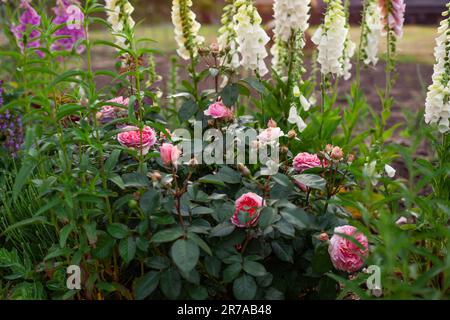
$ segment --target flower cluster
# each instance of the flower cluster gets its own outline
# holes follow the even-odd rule
[[[24,141],[23,127],[22,120],[21,116],[12,114],[8,109],[4,113],[0,113],[0,138],[4,138],[3,146],[9,151],[12,157],[15,157],[20,149]],[[3,90],[2,83],[0,80],[0,107],[3,106]]]
[[[226,5],[223,10],[221,21],[222,26],[219,30],[219,35],[218,39],[219,50],[224,53],[224,59],[223,64],[233,69],[239,68],[240,64],[239,54],[238,49],[238,44],[236,40],[237,35],[236,34],[234,17],[237,12],[237,7],[233,3],[234,0],[228,0],[232,2]]]
[[[368,255],[368,241],[366,236],[358,231],[355,227],[348,225],[337,227],[334,230],[334,234],[330,241],[329,247],[328,249],[332,263],[336,269],[350,273],[353,273],[359,270],[364,265],[365,259]],[[341,236],[343,235],[351,237],[355,240],[352,241],[346,237]],[[359,246],[353,241],[358,242]]]
[[[187,60],[197,56],[199,46],[203,44],[205,40],[202,36],[198,35],[201,25],[196,20],[196,14],[189,8],[193,5],[191,0],[173,0],[172,5],[172,20],[175,30],[175,39],[178,45],[178,49],[177,52],[181,58]]]
[[[363,29],[362,43],[363,53],[363,62],[367,65],[371,64],[375,65],[378,61],[378,54],[379,44],[382,32],[383,27],[382,20],[382,12],[377,0],[367,0],[363,19],[364,23],[362,27]]]
[[[347,24],[343,6],[342,5],[341,0],[330,0],[328,5],[323,24],[318,28],[312,38],[312,40],[318,47],[318,61],[321,66],[321,73],[325,75],[332,74],[339,76],[344,74],[344,67],[343,62],[345,52],[347,51],[346,56],[349,56],[351,52],[351,47],[346,45],[349,31]]]
[[[271,52],[273,56],[272,64],[277,72],[281,75],[284,71],[288,57],[289,48],[292,44],[296,47],[291,52],[299,55],[305,44],[304,37],[305,32],[309,26],[308,22],[310,17],[310,0],[301,1],[289,0],[275,0],[274,5],[274,18],[275,22],[274,33],[274,44],[271,49]],[[295,66],[296,69],[302,66]],[[299,56],[297,60],[301,60]]]
[[[12,25],[11,30],[12,33],[16,39],[17,44],[23,54],[25,48],[39,48],[41,45],[40,40],[41,32],[36,28],[40,26],[41,18],[34,8],[30,4],[30,0],[21,0],[20,7],[23,11],[19,19],[19,25]],[[39,57],[44,57],[44,52],[37,50],[36,53]]]
[[[107,20],[111,27],[115,35],[115,44],[121,47],[127,47],[127,40],[125,35],[133,29],[135,25],[135,22],[131,16],[134,11],[134,7],[126,0],[105,0],[105,8],[107,12]]]
[[[123,108],[122,108],[118,106],[104,105],[98,113],[97,111],[96,117],[100,122],[104,124],[114,120],[118,118],[125,117],[127,116],[127,110],[129,103],[129,99],[121,96],[116,98],[107,101],[107,102],[111,102],[116,104],[123,105]]]
[[[379,0],[380,6],[382,9],[383,21],[385,26],[394,32],[397,37],[401,37],[403,34],[404,15],[406,7],[404,0]]]
[[[86,38],[86,35],[83,26],[84,16],[79,7],[78,1],[72,0],[57,0],[57,4],[53,9],[55,16],[53,23],[57,25],[65,25],[55,32],[55,36],[64,37],[56,40],[52,45],[51,49],[54,51],[71,51],[78,40]],[[84,51],[85,47],[80,44],[76,49],[76,53],[80,54]]]
[[[245,68],[255,72],[260,76],[267,74],[268,70],[264,60],[268,55],[265,45],[271,40],[261,25],[262,19],[251,1],[243,0],[237,0],[234,4],[238,7],[236,15],[234,17],[236,28],[235,28],[237,36],[238,50],[241,56],[240,64]]]
[[[428,123],[437,124],[440,132],[445,133],[449,131],[450,105],[450,38],[448,34],[450,31],[450,17],[442,21],[438,30],[439,34],[436,40],[437,44],[434,53],[436,59],[436,63],[434,66],[434,72],[432,77],[433,83],[429,86],[425,106],[425,122]]]

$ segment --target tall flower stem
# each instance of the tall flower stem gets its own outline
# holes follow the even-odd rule
[[[91,103],[95,94],[95,85],[93,73],[92,60],[92,44],[89,37],[89,20],[85,12],[85,17],[83,25],[86,37],[85,44],[86,48],[87,74],[86,72],[87,81],[89,88],[89,96]],[[98,152],[98,157],[97,157],[100,167],[100,174],[102,181],[102,186],[106,191],[107,187],[107,177],[106,172],[104,166],[104,157],[103,148],[100,136],[98,120],[97,120],[95,107],[91,109],[94,128],[93,129],[95,136],[97,144]],[[109,222],[112,223],[113,219],[111,206],[108,195],[105,199],[105,202],[107,210]],[[87,12],[92,3],[88,0],[86,3],[86,12]]]

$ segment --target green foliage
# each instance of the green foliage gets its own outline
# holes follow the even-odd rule
[[[244,79],[219,63],[216,54],[204,48],[201,57],[215,62],[202,70],[197,56],[187,68],[189,80],[178,81],[176,60],[172,67],[169,102],[161,98],[154,84],[144,85],[152,70],[150,65],[134,63],[153,54],[145,39],[137,39],[132,29],[123,34],[130,46],[123,48],[107,40],[83,40],[87,52],[82,56],[67,52],[54,52],[48,49],[54,40],[52,23],[46,17],[41,27],[44,58],[39,60],[30,48],[19,54],[14,41],[1,55],[10,74],[8,92],[12,98],[1,109],[20,109],[27,127],[25,142],[17,159],[1,153],[0,192],[0,298],[18,299],[330,299],[357,296],[367,299],[373,298],[366,286],[367,274],[359,272],[351,276],[335,269],[329,255],[327,237],[333,235],[335,227],[347,224],[354,225],[369,238],[370,252],[366,265],[379,265],[382,270],[384,298],[448,298],[450,285],[449,230],[449,135],[438,138],[432,129],[422,126],[422,114],[405,122],[408,126],[385,128],[392,100],[383,100],[384,112],[381,118],[365,100],[363,91],[356,82],[345,99],[339,99],[330,84],[322,86],[322,99],[305,112],[300,100],[292,94],[293,85],[298,85],[302,95],[311,100],[316,96],[314,79],[297,83],[285,81],[276,72],[270,80],[246,75]],[[265,129],[270,118],[286,133],[292,130],[297,134],[279,138],[282,149],[279,172],[271,176],[261,176],[261,165],[180,164],[177,168],[164,165],[155,146],[148,154],[120,145],[116,137],[123,125],[150,126],[167,137],[157,137],[157,144],[171,141],[167,128],[177,125],[192,131],[192,119],[200,120],[204,128],[224,129],[228,122],[209,118],[203,114],[206,107],[220,99],[235,112],[235,124],[244,129]],[[256,211],[258,221],[242,229],[229,220],[235,212],[235,200],[248,191],[264,198],[264,205]],[[118,70],[92,70],[91,49],[102,45],[117,50]],[[97,13],[104,9],[95,1],[84,1],[83,11],[86,17],[84,28],[109,26]],[[292,166],[293,158],[300,152],[319,154],[321,165],[298,173]],[[80,265],[84,276],[81,291],[66,288],[66,267]],[[97,115],[105,105],[121,109],[122,117],[103,123]],[[384,173],[384,166],[399,160],[405,165],[404,172],[394,180]],[[287,119],[293,105],[308,125],[302,132]],[[431,141],[438,155],[427,150],[425,159],[416,152],[422,141]],[[344,156],[337,160],[327,148],[327,144],[341,146]],[[399,145],[391,139],[396,130],[410,142],[408,146]],[[128,106],[108,101],[120,95],[129,97]],[[367,165],[373,162],[378,177],[368,175]],[[101,89],[96,84],[103,76],[111,81]],[[213,90],[199,90],[201,84],[215,83]],[[217,85],[225,76],[230,80],[222,89]],[[408,218],[406,225],[395,224],[401,216]],[[87,68],[77,68],[85,60]]]

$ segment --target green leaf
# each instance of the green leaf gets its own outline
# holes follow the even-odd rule
[[[184,122],[188,120],[196,114],[198,110],[198,106],[194,100],[188,99],[183,104],[179,110],[178,113],[179,118],[181,122]]]
[[[174,268],[170,268],[162,272],[162,274],[160,280],[160,286],[162,291],[167,298],[172,299],[172,300],[177,299],[181,292],[181,284],[182,286],[180,275],[178,271]]]
[[[284,294],[280,291],[277,289],[273,287],[269,287],[271,288],[268,288],[265,294],[265,299],[270,300],[284,300]]]
[[[133,287],[134,295],[136,300],[142,300],[149,296],[157,287],[159,282],[160,276],[159,272],[151,271],[139,278],[135,280]]]
[[[105,163],[105,171],[108,172],[112,172],[114,168],[118,162],[121,152],[121,150],[117,149],[112,151],[110,156]]]
[[[104,259],[108,258],[111,254],[113,249],[116,242],[116,240],[108,235],[104,234],[106,235],[104,235],[100,237],[98,242],[96,245],[95,249],[93,249],[93,256],[98,259]]]
[[[60,235],[59,233],[60,239],[59,238],[60,247],[63,248],[64,248],[66,244],[67,239],[70,234],[73,230],[73,225],[71,224],[69,224],[65,226],[60,230]]]
[[[280,213],[283,218],[289,223],[295,227],[300,230],[304,230],[305,229],[311,224],[310,221],[308,214],[302,209],[298,208],[284,208]]]
[[[113,223],[109,225],[108,224],[107,229],[108,233],[112,236],[117,239],[122,239],[128,236],[130,231],[129,232],[129,228],[125,225],[120,223]]]
[[[264,86],[260,81],[255,78],[247,78],[243,80],[243,81],[249,85],[258,92],[261,93],[265,93],[266,90]]]
[[[167,257],[163,256],[153,256],[146,259],[145,260],[145,265],[153,269],[160,270],[168,268],[170,264],[170,260]]]
[[[202,183],[219,185],[220,186],[226,186],[225,184],[220,177],[221,176],[210,174],[199,179],[198,182]]]
[[[292,254],[290,254],[286,247],[275,241],[273,241],[272,244],[272,248],[276,256],[281,260],[287,262],[293,263],[293,261]]]
[[[211,230],[210,237],[224,237],[230,234],[235,230],[235,226],[228,221],[226,221],[216,226]]]
[[[13,187],[13,199],[16,200],[20,192],[21,192],[29,177],[32,173],[37,164],[37,161],[34,161],[30,159],[26,160],[25,160],[16,177]]]
[[[150,240],[154,243],[162,243],[174,241],[184,235],[183,231],[178,227],[174,227],[176,228],[167,229],[160,231],[153,235],[152,239]]]
[[[59,107],[57,113],[57,119],[58,121],[67,116],[76,114],[77,113],[81,111],[86,110],[86,107],[78,104],[66,104]]]
[[[138,188],[143,187],[147,187],[149,186],[149,182],[148,177],[142,174],[136,172],[132,173],[124,174],[122,177],[125,187],[134,187]]]
[[[325,191],[326,185],[326,180],[323,178],[317,175],[311,174],[302,174],[298,175],[295,175],[294,178],[296,181],[308,187],[313,189],[317,189],[323,191]]]
[[[241,263],[234,263],[225,268],[223,272],[223,281],[226,283],[228,283],[234,280],[240,273],[242,269],[242,267]]]
[[[287,176],[280,173],[275,174],[277,175],[272,176],[272,178],[275,182],[284,187],[289,187],[293,184]]]
[[[259,223],[258,223],[261,228],[264,229],[276,222],[276,221],[280,219],[279,215],[276,213],[275,209],[274,209],[270,207],[265,207],[261,212],[259,219]]]
[[[211,256],[212,254],[212,252],[209,246],[208,245],[201,237],[194,233],[190,232],[189,232],[187,237],[194,242],[203,250],[209,255]]]
[[[189,295],[192,299],[197,300],[206,300],[208,297],[208,292],[206,288],[202,286],[193,286],[189,288]]]
[[[274,226],[277,229],[284,235],[294,238],[295,236],[295,230],[293,226],[284,219],[279,220]]]
[[[260,263],[248,260],[245,260],[243,266],[244,271],[251,275],[256,277],[260,277],[266,275],[267,272],[264,266],[261,264]]]
[[[236,184],[240,183],[242,178],[240,173],[234,170],[229,167],[222,167],[217,174],[216,177],[220,180],[226,183],[232,184]]]
[[[174,262],[178,267],[181,270],[186,273],[189,273],[197,264],[199,256],[199,249],[198,245],[194,242],[190,240],[179,239],[172,245],[171,252],[172,258]]]
[[[5,229],[0,235],[0,237],[1,237],[16,229],[21,228],[25,226],[31,225],[39,223],[50,225],[52,224],[48,222],[46,217],[42,217],[38,216],[40,217],[35,217],[27,219],[25,219],[14,224]]]
[[[159,207],[160,201],[160,194],[158,191],[154,189],[150,189],[141,196],[140,201],[140,206],[142,210],[145,214],[150,214],[155,211],[155,209]]]
[[[235,280],[233,284],[233,292],[236,299],[241,300],[250,300],[254,299],[256,295],[257,287],[255,280],[251,276],[247,275],[242,275],[242,276]]]
[[[221,261],[217,258],[213,256],[206,256],[204,260],[204,265],[208,274],[216,278],[218,278],[220,273],[221,267]]]
[[[192,215],[198,215],[209,214],[214,213],[214,210],[210,208],[201,206],[199,206],[192,209]]]
[[[225,87],[220,94],[222,98],[224,104],[228,107],[230,107],[234,105],[237,101],[239,97],[239,92],[238,85],[235,83],[231,83],[225,86]]]
[[[134,237],[129,237],[125,239],[122,239],[119,243],[119,252],[120,256],[124,259],[125,263],[129,263],[134,259],[136,252],[136,241]]]

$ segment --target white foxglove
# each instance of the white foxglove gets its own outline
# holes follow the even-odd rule
[[[367,0],[363,27],[364,29],[363,39],[361,39],[363,48],[364,63],[367,65],[371,64],[375,65],[378,61],[378,55],[379,45],[382,34],[383,29],[383,25],[382,21],[383,19],[381,7],[379,5],[377,0]]]
[[[105,7],[107,15],[107,20],[115,34],[115,44],[121,47],[127,47],[126,39],[124,36],[126,32],[131,30],[135,27],[135,22],[131,16],[134,11],[134,7],[126,0],[105,0]]]
[[[274,45],[272,46],[271,51],[273,57],[272,64],[277,73],[281,74],[285,73],[287,64],[289,64],[289,59],[288,54],[290,45],[294,43],[295,48],[291,51],[298,55],[305,45],[304,34],[309,27],[310,9],[311,0],[275,0],[273,8],[274,10],[274,18],[275,24],[273,32],[274,32]],[[297,68],[301,66],[293,66]]]
[[[307,126],[303,119],[298,115],[297,108],[294,106],[293,105],[290,109],[288,120],[289,123],[297,125],[298,128],[301,133]]]
[[[437,45],[436,45],[434,53],[436,59],[436,63],[434,66],[434,72],[432,77],[433,83],[429,86],[425,106],[425,123],[438,124],[439,132],[444,133],[449,132],[450,104],[450,80],[449,76],[450,72],[450,65],[448,61],[450,58],[450,37],[448,34],[450,31],[450,17],[442,21],[438,30],[439,35],[436,40]]]
[[[245,68],[254,71],[260,76],[264,76],[268,71],[264,60],[268,55],[265,45],[271,40],[261,26],[262,19],[251,1],[241,0],[237,0],[234,4],[238,7],[236,15],[234,17],[235,29],[237,36],[238,50],[241,56],[240,64]]]
[[[186,60],[196,57],[198,54],[198,47],[203,44],[206,39],[198,34],[201,26],[196,20],[196,14],[189,8],[193,5],[192,0],[173,0],[172,5],[172,22],[174,26],[175,38],[178,45],[177,53],[182,58]]]
[[[219,30],[219,35],[218,40],[219,48],[221,52],[225,52],[225,58],[224,65],[229,67],[233,69],[237,69],[240,65],[240,61],[238,49],[238,44],[236,40],[237,37],[235,28],[236,28],[235,22],[233,18],[237,12],[237,7],[233,3],[225,6],[223,10],[223,14],[221,20],[222,26]]]
[[[391,166],[386,164],[385,167],[385,171],[388,177],[393,178],[395,175],[396,174],[396,170]]]
[[[325,75],[332,74],[339,76],[344,74],[344,66],[343,62],[344,52],[346,48],[346,43],[349,30],[346,22],[346,18],[341,0],[330,0],[328,5],[323,24],[318,28],[312,38],[312,40],[318,47],[318,57],[317,59],[321,67],[321,73]]]

